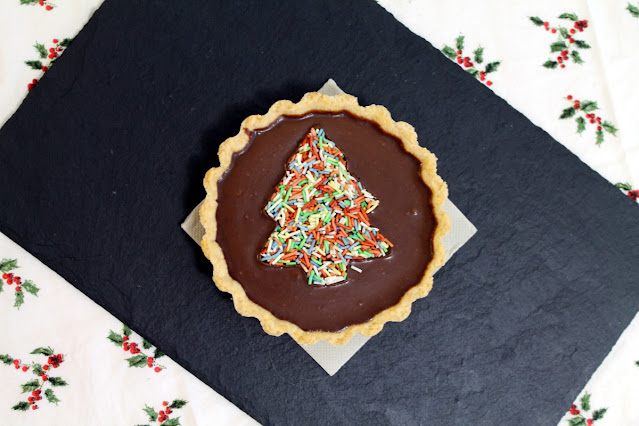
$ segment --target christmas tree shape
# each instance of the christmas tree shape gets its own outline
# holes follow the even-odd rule
[[[324,130],[312,128],[287,163],[287,170],[265,208],[265,212],[278,223],[260,254],[261,261],[273,266],[301,266],[308,278],[308,284],[323,285],[335,284],[346,280],[348,267],[352,261],[369,259],[386,256],[393,245],[376,228],[371,226],[368,215],[379,205],[379,201],[354,177],[348,172],[346,158],[342,151],[331,141],[327,139]],[[362,272],[358,267],[351,266],[356,272]]]

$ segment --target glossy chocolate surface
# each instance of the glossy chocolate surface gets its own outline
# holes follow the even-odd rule
[[[436,224],[430,203],[431,192],[421,179],[419,161],[403,149],[401,141],[385,132],[374,123],[346,112],[338,113],[313,112],[300,117],[284,116],[267,128],[251,132],[249,144],[242,152],[235,154],[231,166],[218,183],[218,199],[217,220],[219,224],[217,238],[226,258],[230,275],[243,286],[249,298],[279,318],[289,321],[308,331],[338,331],[352,325],[366,322],[383,310],[397,304],[406,291],[419,282],[432,256],[432,235]],[[370,215],[371,224],[379,229],[394,245],[388,257],[352,262],[363,271],[359,273],[350,268],[346,282],[329,286],[308,285],[302,267],[277,267],[259,262],[258,253],[277,224],[262,211],[275,187],[284,174],[287,161],[312,126],[324,128],[327,136],[346,154],[348,169],[381,203]]]

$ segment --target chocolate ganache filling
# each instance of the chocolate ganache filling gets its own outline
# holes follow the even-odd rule
[[[431,205],[431,191],[420,178],[420,161],[405,151],[399,139],[385,132],[375,123],[347,112],[331,113],[315,111],[301,116],[282,116],[268,127],[251,132],[249,142],[244,150],[235,154],[230,167],[218,182],[217,233],[216,239],[224,254],[230,276],[242,285],[249,299],[271,312],[276,317],[294,323],[304,330],[336,332],[353,325],[367,322],[380,312],[397,304],[404,294],[421,280],[433,254],[432,242],[436,221]],[[377,208],[369,214],[370,219],[394,245],[389,256],[351,262],[363,272],[357,272],[350,268],[346,281],[330,286],[309,285],[306,274],[300,267],[274,267],[260,261],[259,254],[274,228],[274,221],[264,213],[264,208],[286,170],[286,163],[312,127],[320,127],[341,148],[348,160],[348,168],[379,201]]]

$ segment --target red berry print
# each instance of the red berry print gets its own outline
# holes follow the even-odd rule
[[[573,99],[573,95],[567,95],[566,98],[573,106],[565,108],[559,118],[564,119],[574,118],[577,125],[577,133],[582,134],[587,128],[587,124],[596,124],[595,128],[596,144],[599,145],[604,142],[604,133],[609,133],[615,136],[618,129],[611,123],[607,121],[601,122],[601,117],[590,111],[595,111],[599,109],[598,103],[596,101],[584,100],[583,102],[578,99]]]
[[[34,410],[38,408],[36,402],[43,399],[42,394],[44,389],[48,402],[56,403],[60,401],[56,395],[57,390],[53,391],[52,387],[60,387],[67,386],[67,382],[61,377],[49,377],[44,372],[44,366],[49,364],[43,364],[36,362],[29,364],[23,364],[19,359],[0,354],[0,363],[9,364],[13,361],[14,367],[25,372],[31,371],[38,379],[31,379],[26,383],[22,385],[22,393],[30,391],[30,395],[24,400],[20,401],[11,408],[16,411],[27,411],[30,406]],[[54,355],[54,351],[49,347],[40,347],[32,350],[31,355],[42,355],[46,356],[51,360],[59,365],[64,361],[64,356],[61,354]]]
[[[19,268],[17,259],[0,259],[0,269],[3,270],[0,281],[0,291],[2,291],[2,286],[5,284],[9,286],[15,284],[14,291],[15,298],[14,307],[19,309],[25,300],[25,292],[36,296],[40,289],[30,280],[23,281],[22,278],[9,271],[14,270]],[[31,90],[36,86],[38,80],[34,79],[28,85],[28,89]]]
[[[64,51],[72,41],[72,40],[68,38],[61,41],[57,39],[52,39],[53,46],[48,48],[43,44],[37,42],[34,46],[35,49],[38,54],[39,58],[37,59],[25,61],[25,64],[31,68],[38,71],[47,72],[60,53]],[[37,81],[35,78],[31,83],[26,86],[30,92],[37,84]],[[47,5],[47,8],[54,8],[50,5]]]
[[[590,403],[591,394],[585,393],[580,399],[580,409],[574,404],[570,407],[569,414],[573,417],[566,420],[572,425],[584,425],[591,426],[597,420],[602,419],[607,411],[607,408],[602,408],[594,410],[591,409],[591,401]]]
[[[615,186],[620,189],[624,191],[625,194],[635,201],[639,201],[639,189],[633,189],[629,183],[619,183],[615,184]]]
[[[466,70],[469,73],[482,82],[486,81],[486,75],[496,71],[500,64],[500,61],[496,61],[488,63],[483,70],[477,68],[480,66],[474,64],[482,64],[484,61],[483,55],[484,49],[480,46],[478,47],[472,52],[473,56],[462,56],[464,50],[465,36],[461,35],[455,40],[455,48],[445,45],[442,49],[442,53],[443,53],[452,60],[463,66]],[[493,82],[485,82],[489,87]]]
[[[155,422],[162,423],[170,419],[170,415],[176,410],[183,408],[188,402],[186,400],[176,399],[169,404],[167,401],[163,401],[159,410],[156,412],[154,408],[147,405],[146,404],[143,410],[148,417],[150,422]],[[170,423],[174,424],[179,424],[177,419]]]
[[[133,355],[126,359],[130,367],[143,367],[154,368],[156,372],[162,371],[165,367],[157,363],[157,358],[165,355],[147,341],[143,339],[141,344],[144,350],[153,350],[153,353],[144,353],[137,342],[133,340],[132,332],[130,328],[124,325],[121,332],[117,333],[112,330],[109,331],[109,335],[107,337],[110,341],[125,351],[129,352]]]
[[[550,44],[550,52],[556,52],[561,51],[561,56],[554,60],[550,59],[543,63],[544,67],[549,69],[566,68],[567,62],[571,61],[576,64],[581,64],[584,62],[579,51],[582,49],[589,49],[590,47],[585,41],[576,39],[572,36],[578,31],[582,32],[587,26],[587,20],[579,21],[577,15],[570,13],[563,13],[557,17],[562,20],[561,24],[551,28],[551,33],[557,35],[557,39]],[[537,26],[544,26],[547,32],[550,26],[547,21],[543,21],[538,17],[530,17],[531,22]],[[574,28],[569,29],[561,25],[566,21],[574,22]]]
[[[49,11],[53,9],[54,8],[50,5],[47,5],[46,8],[47,11]]]

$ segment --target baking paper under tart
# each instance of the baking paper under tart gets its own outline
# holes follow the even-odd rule
[[[201,243],[203,252],[213,265],[213,279],[218,288],[233,295],[234,307],[241,315],[258,319],[266,333],[277,336],[287,333],[300,344],[310,344],[324,340],[336,345],[345,344],[356,333],[371,337],[380,332],[387,321],[399,322],[403,320],[410,314],[412,302],[429,294],[432,287],[434,272],[445,262],[445,249],[440,241],[450,228],[450,219],[442,207],[448,195],[447,185],[436,172],[436,156],[417,144],[417,135],[412,126],[404,122],[395,122],[386,108],[378,105],[360,106],[356,97],[346,94],[330,96],[312,92],[306,94],[297,104],[287,100],[276,101],[265,115],[254,115],[246,118],[242,123],[239,133],[221,144],[218,152],[220,167],[212,168],[206,173],[204,184],[207,194],[200,211],[200,220],[206,232]],[[249,299],[240,283],[230,277],[224,253],[216,240],[218,224],[216,218],[218,202],[218,182],[231,165],[233,154],[241,151],[249,144],[251,131],[265,128],[284,115],[303,115],[310,112],[338,112],[345,111],[378,124],[383,131],[401,140],[405,150],[421,162],[421,177],[432,193],[431,203],[436,223],[432,239],[433,255],[420,281],[408,290],[397,304],[378,313],[366,323],[352,325],[338,332],[306,331],[291,322],[277,318],[269,311]]]

